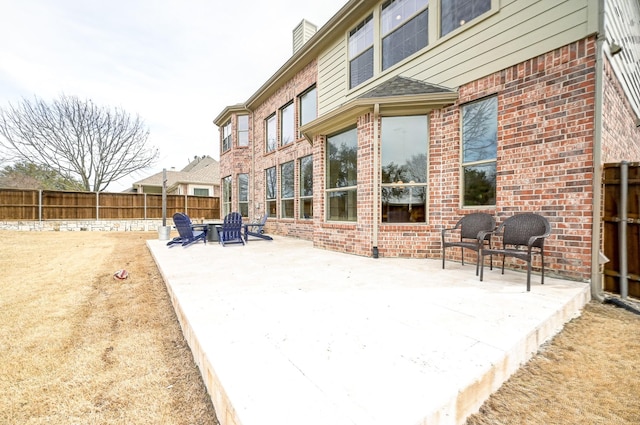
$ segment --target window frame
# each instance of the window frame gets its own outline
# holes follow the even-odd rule
[[[222,215],[225,216],[231,212],[232,192],[232,177],[233,176],[229,175],[222,178],[221,198],[222,206]]]
[[[437,20],[438,24],[438,39],[443,38],[448,36],[453,33],[457,32],[461,28],[468,26],[469,22],[474,22],[478,18],[492,11],[496,7],[495,2],[497,0],[482,0],[488,2],[488,8],[485,10],[478,13],[474,16],[472,16],[467,20],[461,20],[459,16],[456,16],[451,19],[451,22],[462,22],[462,23],[449,29],[445,33],[443,14],[445,11],[444,3],[447,2],[457,3],[464,2],[469,2],[473,5],[472,0],[439,0],[439,8]],[[456,10],[460,8],[454,6],[452,10]]]
[[[194,189],[193,187],[193,196],[208,197],[210,196],[209,192],[209,188],[199,188],[195,187]],[[201,192],[202,193],[197,193],[197,192]]]
[[[240,173],[237,175],[238,187],[238,212],[244,217],[249,217],[249,173]]]
[[[249,126],[249,115],[243,114],[237,116],[237,132],[236,130],[237,138],[237,147],[245,147],[249,146],[249,133],[250,135]],[[241,118],[243,122],[246,118],[246,128],[242,125]]]
[[[423,224],[427,222],[429,179],[428,181],[429,147],[429,134],[430,124],[429,115],[381,116],[381,134],[380,191],[381,195],[380,204],[380,219],[382,223],[395,224],[399,223],[416,224]],[[397,181],[385,181],[385,157],[390,154],[386,144],[393,146],[406,145],[405,141],[400,142],[396,139],[390,140],[386,129],[385,121],[398,119],[417,120],[416,122],[423,121],[424,125],[420,123],[422,132],[416,136],[410,135],[407,142],[412,144],[408,150],[417,151],[412,143],[415,137],[424,137],[423,146],[419,153],[413,155],[402,164],[396,164]],[[407,197],[407,204],[397,203],[395,207],[389,202],[384,203],[385,193],[392,193],[395,199],[400,200]],[[424,154],[424,169],[416,171],[414,161],[422,159],[414,156]],[[423,198],[422,202],[413,202],[415,191],[423,195],[415,195]],[[398,153],[397,150],[390,155],[395,157]],[[415,175],[423,171],[424,175]],[[406,204],[407,210],[403,210]],[[414,127],[416,123],[411,123]]]
[[[222,134],[221,149],[223,153],[228,151],[230,150],[232,146],[231,129],[231,119],[229,119],[227,123],[222,127]]]
[[[278,188],[277,183],[277,170],[276,166],[272,166],[265,169],[264,175],[265,181],[265,212],[267,212],[269,216],[277,217],[277,192]],[[272,176],[268,175],[272,173]]]
[[[279,111],[280,125],[279,137],[280,135],[280,146],[286,146],[293,143],[296,139],[295,124],[295,105],[293,100],[281,107]],[[284,139],[288,136],[291,136],[291,140],[287,141]]]
[[[381,5],[380,20],[380,46],[381,68],[383,72],[416,53],[429,46],[429,1],[423,0],[424,4],[412,11],[409,9],[410,15],[396,25],[392,25],[385,33],[384,23],[385,17],[385,9],[396,3],[397,6],[401,7],[412,2],[409,0],[389,0]],[[418,22],[423,14],[425,14],[426,24],[424,31],[426,39],[424,45],[410,51],[406,50],[406,44],[402,43],[403,50],[402,55],[397,57],[391,56],[394,52],[397,52],[397,47],[390,46],[389,50],[391,51],[389,56],[385,55],[385,41],[390,40],[401,33],[406,37],[404,37],[406,43],[407,37],[404,33],[409,27],[411,23]],[[402,16],[402,11],[397,11],[394,7],[387,12],[398,16]],[[386,58],[390,59],[389,63],[384,62]],[[414,32],[413,39],[418,34],[418,32]]]
[[[353,89],[371,78],[376,74],[375,69],[375,47],[376,43],[374,14],[371,13],[353,29],[349,31],[347,39],[347,51],[349,70],[348,85],[349,89]],[[358,71],[363,70],[356,75],[364,74],[364,76],[358,78],[354,83],[354,64],[358,64]],[[361,40],[368,44],[364,46],[357,46]],[[364,66],[360,65],[360,59],[365,59]],[[370,45],[368,42],[369,36],[371,39]],[[369,55],[370,51],[370,59],[364,55]]]
[[[493,95],[471,101],[460,105],[460,191],[460,203],[463,208],[493,208],[496,206],[497,184],[497,157],[498,135],[498,95]],[[467,160],[465,152],[467,150],[465,138],[465,108],[483,103],[490,101],[495,102],[492,119],[495,127],[495,139],[494,141],[495,155],[490,157],[486,157],[479,159],[471,159]],[[493,165],[493,195],[487,199],[494,202],[482,203],[471,203],[467,201],[467,182],[466,169],[485,167]]]
[[[358,193],[357,188],[358,183],[357,179],[358,169],[357,151],[358,145],[358,130],[357,126],[352,126],[326,137],[326,150],[325,165],[326,169],[325,188],[326,221],[351,222],[357,222],[357,197]],[[354,139],[355,143],[353,156],[355,159],[352,165],[354,170],[348,170],[343,174],[346,174],[346,181],[344,185],[337,184],[332,187],[332,182],[331,151],[330,147],[331,139],[339,136],[346,135],[351,132],[355,133]],[[339,196],[343,197],[344,201],[344,208],[339,211],[335,214],[333,212],[334,209],[332,199]],[[340,162],[341,167],[344,162]],[[352,163],[348,162],[347,166]]]
[[[295,213],[294,209],[295,205],[295,161],[291,160],[280,164],[280,218],[288,218],[292,219],[295,218]]]
[[[277,147],[277,122],[276,113],[274,113],[265,118],[265,152],[268,153],[275,151]]]
[[[315,84],[314,84],[299,95],[298,96],[298,102],[299,106],[298,111],[298,126],[300,127],[316,119],[318,115],[318,109],[317,88]],[[310,115],[304,111],[308,111],[311,107],[310,105],[306,106],[308,102],[307,103],[306,99],[313,99],[312,114],[312,118],[304,119]],[[313,93],[313,97],[309,97],[312,95]]]
[[[298,162],[299,166],[299,174],[298,178],[299,186],[299,219],[313,219],[313,154],[299,158]],[[310,172],[308,177],[305,169],[309,166],[304,163],[310,160]],[[310,178],[310,184],[311,186],[310,191],[307,185],[307,181],[304,180]]]

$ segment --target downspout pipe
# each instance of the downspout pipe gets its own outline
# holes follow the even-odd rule
[[[592,185],[593,189],[592,214],[591,272],[591,298],[603,303],[606,300],[602,293],[602,277],[600,260],[601,244],[601,232],[602,228],[601,215],[602,187],[602,141],[601,143],[603,121],[602,116],[603,112],[603,96],[604,92],[603,75],[603,46],[605,38],[604,29],[604,0],[598,0],[598,32],[596,40],[595,95],[595,100],[593,156],[593,178]]]
[[[379,215],[380,211],[379,202],[379,143],[379,103],[374,104],[373,123],[374,127],[373,132],[373,141],[372,145],[373,165],[372,206],[373,209],[372,214],[372,254],[373,258],[378,258],[378,243],[379,221]]]

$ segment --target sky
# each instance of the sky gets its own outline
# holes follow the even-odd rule
[[[304,19],[321,28],[348,0],[303,1],[299,0],[240,0],[236,1],[200,0],[0,0],[0,108],[36,97],[49,102],[63,95],[77,97],[111,109],[120,108],[133,116],[140,116],[150,131],[148,145],[159,149],[159,158],[155,166],[110,185],[107,191],[120,191],[130,187],[133,182],[165,169],[182,169],[196,156],[209,155],[219,160],[218,128],[212,122],[225,107],[244,102],[292,56],[292,30]]]

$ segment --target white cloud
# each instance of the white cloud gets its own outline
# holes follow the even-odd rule
[[[195,154],[219,157],[217,128],[211,122],[226,106],[247,100],[292,54],[292,29],[304,18],[321,26],[345,4],[347,0],[327,0],[323,2],[301,2],[297,0],[249,0],[226,2],[210,0],[113,0],[109,2],[93,0],[28,0],[24,1],[0,0],[0,107],[19,101],[22,97],[52,99],[63,93],[91,99],[99,105],[122,108],[143,118],[150,129],[149,144],[159,147],[161,155],[157,167],[147,173],[171,167],[182,168]],[[138,175],[109,187],[119,191],[144,175]]]

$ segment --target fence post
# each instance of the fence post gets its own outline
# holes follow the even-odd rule
[[[100,220],[99,219],[99,193],[100,192],[96,191],[96,221]]]
[[[42,191],[41,188],[38,192],[39,196],[38,201],[38,213],[39,221],[41,224],[42,220]]]

